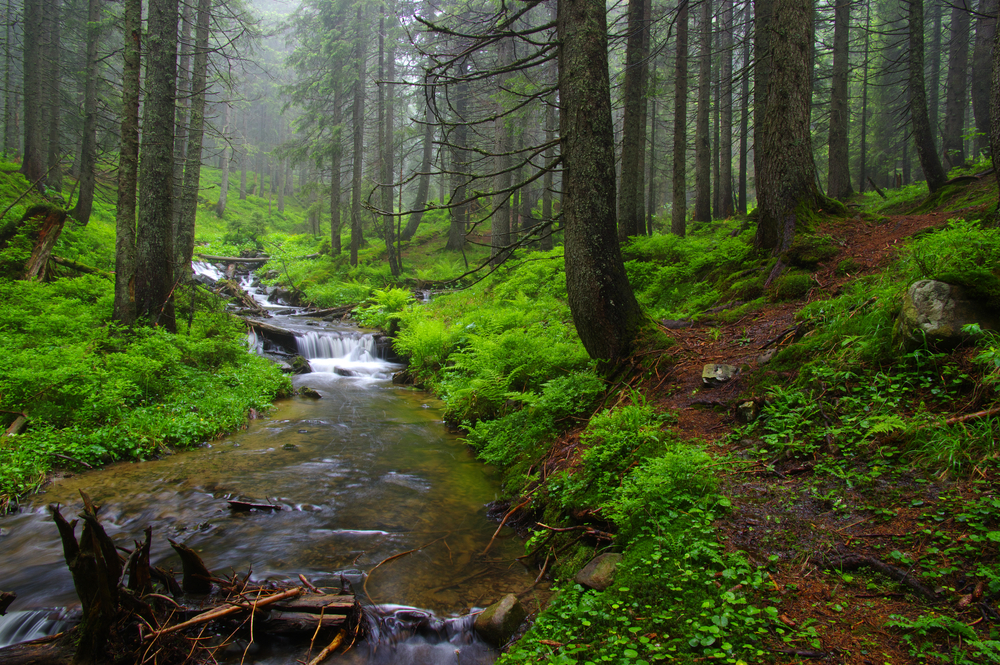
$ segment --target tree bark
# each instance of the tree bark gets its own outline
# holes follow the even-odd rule
[[[343,62],[338,57],[334,64],[333,82],[334,86],[333,101],[333,123],[335,128],[331,142],[331,173],[330,196],[331,232],[331,255],[336,256],[342,252],[341,232],[342,228],[342,199],[341,176],[343,149],[342,129],[343,119]]]
[[[967,0],[954,0],[952,7],[947,85],[945,122],[942,135],[942,148],[945,163],[949,169],[965,163],[964,137],[965,116],[968,105],[968,69],[970,34],[970,15]]]
[[[830,105],[829,148],[827,195],[843,201],[853,193],[849,173],[848,128],[849,117],[848,94],[849,52],[850,0],[837,0],[835,7],[833,57],[833,66]]]
[[[240,114],[241,120],[241,129],[239,137],[239,144],[240,148],[239,153],[240,177],[239,200],[246,200],[247,194],[247,179],[248,163],[247,140],[247,123],[246,119],[247,115],[245,108]]]
[[[994,30],[992,54],[991,80],[990,93],[990,103],[992,108],[1000,108],[1000,30]],[[990,145],[995,177],[1000,191],[1000,113],[992,113],[990,120]],[[994,226],[1000,225],[1000,202],[998,204],[994,219]]]
[[[977,155],[983,154],[990,144],[991,120],[990,92],[993,48],[999,4],[997,0],[980,0],[976,26],[976,35],[973,56],[971,96],[976,128],[976,138],[975,149]]]
[[[606,9],[603,0],[559,0],[557,23],[561,130],[560,135],[564,169],[565,264],[568,301],[580,339],[591,357],[615,364],[623,360],[632,350],[644,318],[625,273],[616,233],[614,145],[607,53]]]
[[[101,7],[100,0],[89,0],[88,5],[85,84],[84,103],[84,119],[79,176],[79,188],[77,202],[71,214],[74,219],[81,224],[88,224],[92,210],[95,188],[95,180],[97,160],[97,124],[98,102],[97,92],[99,31]]]
[[[744,216],[747,212],[747,193],[748,171],[749,139],[750,76],[751,74],[750,55],[751,2],[748,0],[745,7],[743,17],[744,28],[742,35],[743,42],[742,59],[742,66],[743,70],[741,96],[740,136],[739,177],[737,203],[737,211]]]
[[[175,243],[175,259],[177,267],[186,274],[190,266],[194,245],[194,233],[196,220],[205,118],[205,111],[207,88],[208,47],[212,0],[198,0],[195,24],[194,56],[192,65],[190,121],[182,190],[179,203],[183,207],[178,219]]]
[[[139,132],[140,59],[141,45],[141,0],[125,0],[124,6],[123,91],[120,152],[118,175],[118,193],[116,209],[115,295],[112,319],[124,325],[132,325],[135,320],[135,299],[134,286],[136,218],[136,191],[138,166]]]
[[[192,61],[195,45],[191,40],[192,25],[194,20],[194,3],[184,2],[182,7],[178,46],[179,50],[178,65],[178,99],[176,107],[176,125],[174,147],[174,187],[180,203],[174,206],[174,223],[175,243],[179,235],[184,207],[183,203],[184,193],[184,175],[188,145],[188,134],[190,118],[189,112],[192,101]]]
[[[933,193],[945,183],[946,177],[934,143],[933,135],[927,112],[926,91],[924,81],[923,14],[923,0],[909,0],[909,84],[912,131],[918,155],[929,191]]]
[[[798,226],[807,222],[810,215],[826,202],[817,187],[811,146],[810,115],[812,83],[813,5],[809,0],[756,0],[755,49],[757,61],[755,72],[755,168],[758,204],[758,223],[755,246],[778,253],[789,247]]]
[[[858,191],[864,192],[867,181],[867,150],[868,116],[869,57],[871,26],[871,5],[869,0],[866,4],[866,15],[865,30],[864,53],[862,63],[863,71],[862,84],[862,100],[861,117]]]
[[[677,31],[676,44],[677,51],[675,67],[674,116],[673,147],[671,233],[683,237],[686,232],[686,209],[687,124],[688,37],[688,4],[685,0],[679,9],[676,24]]]
[[[695,206],[693,216],[694,221],[711,221],[711,157],[709,135],[710,90],[711,72],[711,0],[701,0],[699,52],[698,100],[697,106],[695,140]]]
[[[148,14],[146,81],[147,94],[144,105],[142,149],[139,176],[136,279],[135,284],[137,316],[152,326],[162,326],[171,332],[175,331],[174,302],[174,253],[172,228],[174,111],[176,89],[178,0],[150,0]]]
[[[931,0],[928,11],[929,15],[927,19],[931,24],[931,42],[928,55],[929,62],[929,75],[930,79],[928,83],[931,93],[928,102],[928,118],[932,134],[936,134],[939,130],[940,84],[941,66],[942,8],[942,0]]]
[[[648,47],[646,38],[647,26],[645,11],[645,0],[630,0],[628,4],[628,17],[623,99],[623,126],[620,187],[618,201],[618,237],[619,241],[642,233],[643,223],[640,210],[644,188],[641,166],[641,154],[645,147],[645,137],[642,106],[646,95]]]

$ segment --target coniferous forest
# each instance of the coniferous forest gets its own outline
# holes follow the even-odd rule
[[[364,662],[433,663],[1000,663],[1000,178],[991,156],[1000,150],[1000,56],[997,0],[697,0],[436,2],[409,0],[5,0],[0,168],[0,544],[11,543],[0,579],[0,663]],[[226,480],[196,460],[227,453]],[[433,475],[439,448],[460,465]],[[344,507],[372,500],[371,513],[351,518]],[[61,606],[59,625],[30,623]],[[378,541],[321,540],[341,531]],[[121,475],[150,478],[126,492]]]

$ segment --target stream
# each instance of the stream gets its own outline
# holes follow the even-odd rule
[[[297,581],[299,573],[320,587],[351,583],[363,604],[374,607],[370,642],[326,662],[350,663],[492,663],[497,653],[474,636],[467,613],[531,586],[535,576],[514,559],[524,551],[520,539],[506,526],[483,556],[497,525],[486,517],[486,504],[497,496],[498,479],[442,421],[442,403],[425,392],[391,384],[391,373],[401,367],[376,357],[373,337],[349,325],[276,315],[267,322],[296,332],[300,354],[308,356],[314,372],[294,377],[293,384],[317,390],[322,399],[298,397],[282,400],[264,418],[252,421],[246,429],[196,449],[145,462],[119,464],[58,479],[14,513],[0,518],[0,588],[19,594],[6,617],[0,617],[0,646],[60,630],[63,610],[79,605],[47,504],[61,503],[68,518],[81,510],[80,489],[102,505],[101,518],[111,538],[129,547],[147,525],[153,525],[152,563],[180,571],[180,562],[167,543],[169,537],[196,549],[216,576],[251,571],[255,580]],[[264,646],[249,652],[257,663],[291,663],[305,650]],[[277,503],[279,512],[231,512],[227,499]],[[387,557],[416,550],[377,567]]]

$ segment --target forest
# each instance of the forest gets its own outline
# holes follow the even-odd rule
[[[1000,148],[999,0],[689,0],[466,2],[391,0],[7,0],[4,6],[0,255],[0,541],[14,543],[0,589],[0,662],[216,662],[653,663],[1000,663],[1000,195],[992,157]],[[184,589],[158,566],[175,566],[125,514],[108,473],[255,446],[242,437],[283,425],[303,437],[260,449],[330,465],[357,398],[336,387],[345,382],[419,401],[483,474],[472,510],[488,535],[463,553],[448,538],[358,549],[322,573],[306,558],[296,578],[260,532],[258,559],[225,558],[207,545],[220,516],[163,518],[154,525],[184,561]],[[194,473],[192,494],[149,491],[147,503],[223,498],[280,527],[288,552],[311,552],[327,526],[281,512],[325,514],[355,495],[300,498],[261,482],[256,496],[240,495]],[[51,575],[18,568],[33,538],[71,575],[51,596],[75,589],[80,607],[64,629],[25,643],[2,617],[56,604],[7,582]],[[254,626],[258,605],[325,592],[358,612],[331,629],[320,614],[307,647]],[[389,457],[380,482],[428,493],[421,465],[360,427],[348,439],[373,442],[356,473]],[[422,555],[424,568],[454,564],[453,581],[429,581],[427,595],[389,597],[367,581]],[[352,355],[379,365],[369,375],[306,350],[336,325],[336,344],[368,344]],[[431,637],[444,646],[423,660],[391,649]],[[470,647],[439,626],[468,617]],[[395,534],[382,516],[350,533]],[[338,400],[346,405],[321,417],[291,414]],[[328,430],[331,444],[310,453],[307,434]],[[508,610],[498,637],[480,623]],[[388,608],[432,615],[411,625]],[[80,508],[83,533],[61,516]],[[79,482],[83,503],[60,492]]]

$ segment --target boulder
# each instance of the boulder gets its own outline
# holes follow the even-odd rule
[[[284,305],[298,305],[298,298],[295,292],[279,287],[269,293],[267,300],[270,303]]]
[[[744,424],[748,424],[754,422],[757,418],[759,414],[759,409],[758,404],[754,401],[750,400],[739,404],[736,408],[736,420]]]
[[[497,647],[501,647],[508,642],[527,615],[526,611],[514,594],[508,594],[499,601],[488,607],[476,617],[474,624],[475,630],[484,641]]]
[[[332,370],[334,374],[344,377],[354,377],[359,374],[351,370],[335,366]]]
[[[724,364],[706,364],[703,369],[702,376],[703,384],[710,387],[721,385],[727,382],[733,378],[739,373],[740,369],[736,366]]]
[[[961,287],[934,280],[919,280],[907,289],[902,309],[894,327],[894,343],[905,351],[911,351],[922,346],[926,342],[928,346],[940,350],[950,350],[969,337],[961,329],[967,324],[978,323],[982,329],[996,330],[1000,325],[1000,318],[996,309],[970,299]]]
[[[581,585],[594,590],[602,591],[613,583],[616,568],[623,556],[618,553],[605,553],[594,558],[582,569],[575,575],[575,581]]]
[[[322,395],[314,389],[309,387],[302,387],[299,391],[299,395],[313,399],[321,399]]]
[[[309,373],[313,371],[308,360],[299,354],[293,358],[291,362],[292,371],[295,375]]]

